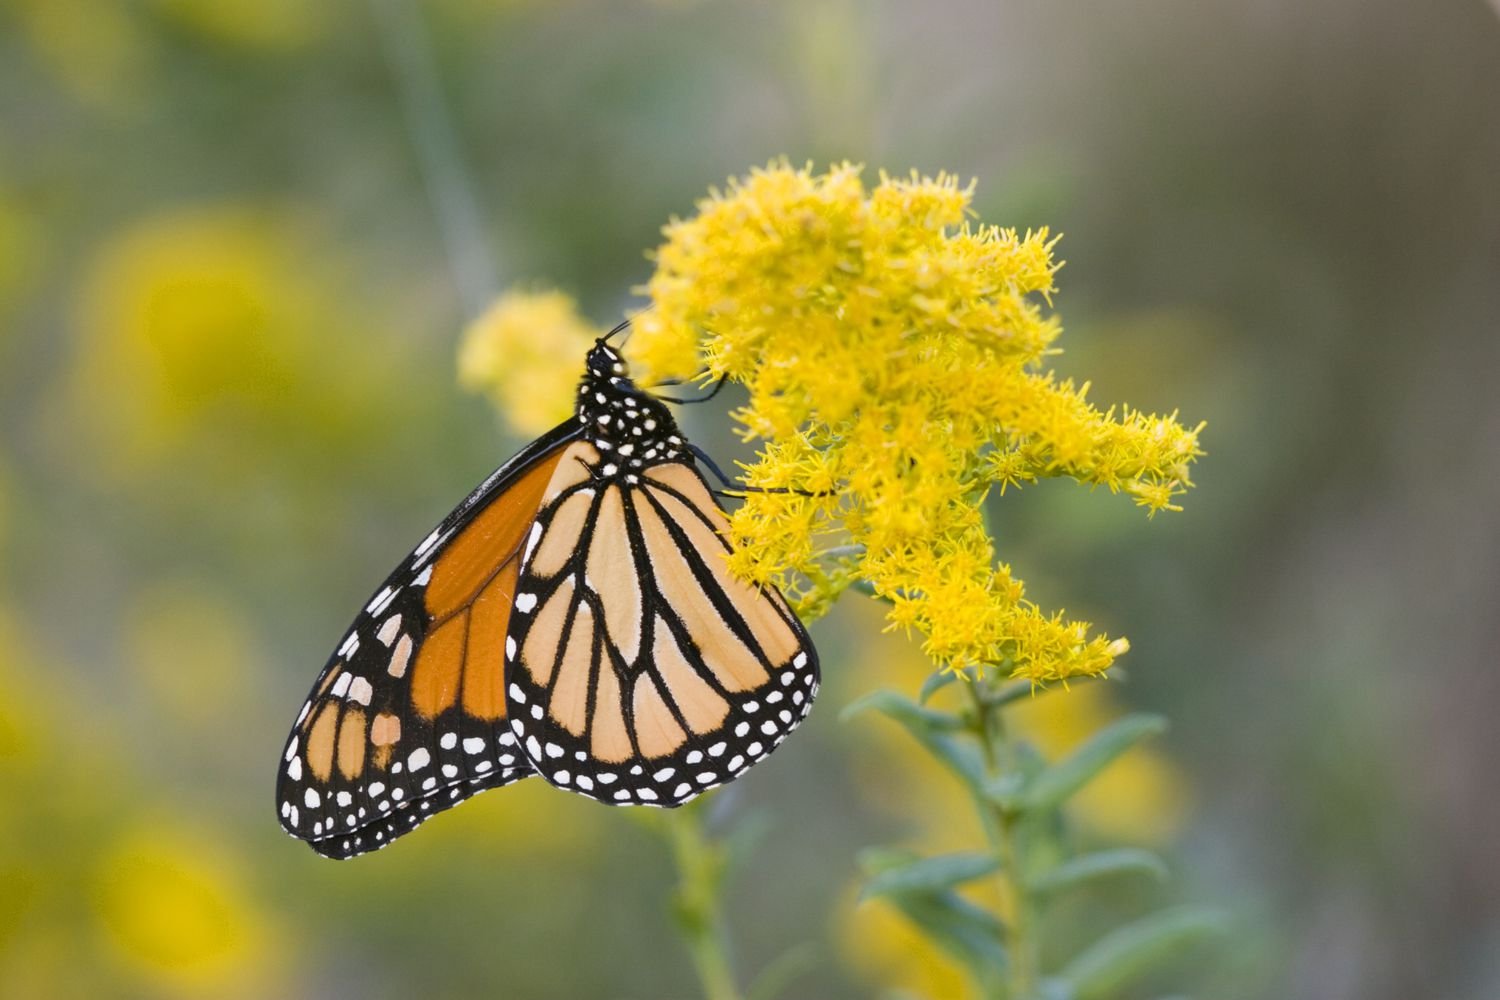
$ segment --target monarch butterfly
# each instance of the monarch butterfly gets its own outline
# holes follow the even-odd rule
[[[771,752],[805,717],[820,686],[817,655],[803,626],[775,587],[753,588],[728,574],[725,517],[664,401],[636,387],[610,340],[618,328],[589,349],[574,415],[505,462],[424,538],[373,595],[323,669],[294,724],[282,757],[275,796],[282,828],[326,857],[344,859],[384,846],[433,815],[486,790],[538,774],[553,785],[613,805],[677,806],[740,775]]]

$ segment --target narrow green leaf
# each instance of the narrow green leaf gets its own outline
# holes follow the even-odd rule
[[[923,706],[898,693],[887,690],[878,690],[853,701],[840,712],[840,721],[847,721],[868,710],[875,710],[899,721],[918,720],[936,730],[953,731],[966,727],[964,720],[951,713]]]
[[[979,982],[991,987],[1003,979],[1007,963],[1006,951],[1001,943],[1003,928],[997,917],[953,892],[947,891],[938,893],[916,892],[894,894],[885,898],[944,950],[965,964]]]
[[[1021,796],[1026,784],[1025,775],[1012,771],[986,778],[982,791],[985,798],[1007,812],[1015,812],[1021,801]]]
[[[1029,783],[1019,803],[1023,809],[1041,810],[1055,807],[1081,788],[1121,754],[1145,737],[1163,732],[1167,723],[1161,716],[1134,714],[1119,720],[1097,733],[1067,757],[1044,770]]]
[[[1036,686],[1031,680],[1024,678],[1010,681],[1002,685],[985,699],[988,704],[995,707],[1001,707],[1028,696],[1032,694]]]
[[[948,889],[995,872],[999,866],[997,859],[988,853],[960,852],[923,858],[882,870],[867,880],[862,889],[861,898],[865,899],[906,892],[921,891],[935,892]]]
[[[1123,986],[1203,939],[1223,933],[1228,925],[1225,916],[1219,911],[1197,906],[1183,906],[1153,914],[1108,934],[1092,944],[1070,962],[1058,978],[1067,984],[1076,1000],[1103,1000],[1116,996]]]
[[[908,865],[920,859],[920,855],[909,849],[877,846],[863,849],[858,852],[856,859],[860,870],[868,877],[872,877],[882,872]]]
[[[939,669],[931,674],[924,682],[918,696],[918,703],[924,705],[928,702],[932,695],[959,679],[959,674],[953,670]]]
[[[961,727],[962,721],[949,714],[920,706],[905,697],[890,691],[877,691],[853,702],[841,712],[840,720],[847,720],[867,710],[875,710],[900,724],[925,747],[962,779],[975,794],[982,794],[984,767],[977,748],[962,742],[949,735],[948,731]]]
[[[1034,893],[1040,895],[1056,894],[1097,879],[1130,874],[1144,875],[1164,882],[1169,873],[1165,863],[1151,852],[1133,847],[1101,851],[1073,858],[1054,867],[1031,880],[1028,887]]]

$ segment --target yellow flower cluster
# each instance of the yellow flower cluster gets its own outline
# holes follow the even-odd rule
[[[557,291],[508,291],[468,327],[460,347],[459,376],[466,388],[485,391],[510,424],[522,433],[541,434],[567,417],[572,410],[581,363],[594,338],[601,333],[579,315],[571,298]]]
[[[1086,400],[1087,387],[1059,380],[1043,365],[1061,328],[1046,310],[1056,269],[1050,235],[969,224],[972,191],[949,176],[889,178],[867,191],[859,167],[844,165],[822,174],[775,163],[702,200],[694,217],[670,223],[645,292],[654,307],[637,318],[630,352],[645,376],[726,376],[747,386],[750,402],[735,414],[747,439],[764,440],[759,459],[745,469],[750,486],[783,492],[751,493],[732,519],[734,571],[750,581],[776,581],[810,614],[820,613],[843,589],[857,584],[890,602],[889,626],[921,634],[926,655],[953,669],[989,664],[1038,683],[1103,672],[1128,644],[1091,633],[1089,625],[1045,612],[1026,599],[1023,583],[996,556],[981,510],[987,492],[1060,476],[1127,492],[1151,512],[1176,509],[1173,499],[1188,487],[1200,428],[1126,409],[1101,412]]]

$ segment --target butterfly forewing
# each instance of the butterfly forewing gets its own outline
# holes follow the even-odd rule
[[[535,443],[493,475],[419,544],[368,602],[318,678],[286,745],[276,789],[282,827],[329,857],[348,857],[383,846],[429,817],[481,791],[528,776],[532,770],[506,723],[504,641],[513,609],[522,550],[539,505],[576,424],[568,424]]]
[[[522,564],[507,642],[509,725],[538,771],[553,784],[609,803],[675,806],[739,775],[770,753],[805,716],[818,689],[818,664],[810,640],[775,588],[754,589],[727,572],[724,517],[702,477],[685,459],[646,466],[638,474],[600,477],[598,469],[611,467],[592,444],[580,441],[569,446],[550,483]]]

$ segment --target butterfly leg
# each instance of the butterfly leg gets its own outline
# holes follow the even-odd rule
[[[642,392],[638,390],[625,390],[629,393],[655,399],[665,402],[683,405],[703,403],[711,400],[721,391],[728,378],[727,374],[721,376],[717,379],[708,393],[698,398],[684,399]],[[666,380],[658,383],[654,387],[682,385],[686,383],[676,380]],[[696,376],[688,381],[693,381],[702,376]]]

